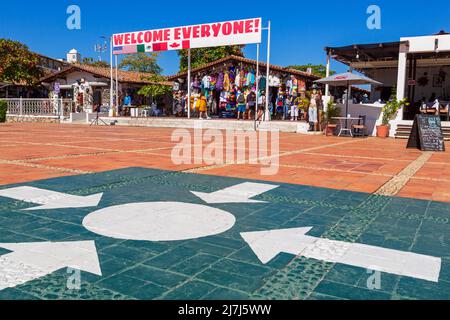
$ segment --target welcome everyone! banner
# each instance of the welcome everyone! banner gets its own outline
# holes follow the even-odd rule
[[[248,19],[213,23],[161,29],[123,33],[113,35],[113,52],[115,55],[122,54],[129,54],[141,52],[146,52],[161,51],[220,46],[237,45],[241,45],[261,42],[261,18]]]

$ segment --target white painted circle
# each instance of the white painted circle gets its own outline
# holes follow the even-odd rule
[[[113,238],[131,240],[162,241],[173,241],[193,239],[222,233],[228,230],[234,226],[236,219],[232,214],[226,211],[203,205],[178,202],[148,202],[144,203],[133,203],[109,207],[94,212],[85,217],[83,221],[83,226],[87,229],[95,233]]]

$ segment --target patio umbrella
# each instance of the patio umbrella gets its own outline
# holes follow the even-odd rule
[[[347,87],[346,111],[345,114],[347,117],[348,112],[350,85],[361,85],[368,84],[383,85],[379,82],[362,75],[354,74],[355,73],[345,72],[347,73],[335,74],[335,75],[318,80],[313,82],[335,86],[343,86]],[[346,130],[347,128],[347,121],[346,123]]]

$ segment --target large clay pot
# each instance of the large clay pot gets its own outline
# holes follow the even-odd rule
[[[325,126],[325,135],[328,136],[333,136],[334,134],[334,132],[336,128],[335,126]]]
[[[380,125],[376,127],[377,129],[377,137],[382,138],[387,138],[389,136],[390,126],[388,125]]]

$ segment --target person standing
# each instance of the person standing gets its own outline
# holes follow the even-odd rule
[[[265,93],[266,92],[262,91],[259,96],[258,99],[258,111],[257,120],[262,120],[262,116],[265,111],[265,104],[266,100]]]
[[[201,95],[198,102],[199,108],[199,119],[202,120],[204,115],[206,117],[204,118],[209,120],[210,118],[207,113],[207,101],[206,97],[202,94]]]
[[[342,104],[346,105],[344,104],[346,104],[348,99],[349,99],[351,99],[348,93],[348,92],[347,88],[345,91],[344,89],[344,93],[342,97]],[[351,101],[349,100],[349,104]]]
[[[290,109],[291,115],[291,121],[296,121],[298,120],[299,112],[299,103],[301,99],[298,97],[293,101],[292,101]]]
[[[127,116],[131,116],[131,113],[132,99],[128,92],[127,91],[123,100],[123,108],[125,109],[124,111],[124,115]]]
[[[276,101],[276,109],[275,111],[276,117],[278,120],[283,119],[284,121],[284,117],[285,101],[284,93],[281,89],[278,93],[278,95]]]
[[[247,101],[248,117],[247,117],[249,120],[252,119],[252,112],[254,116],[255,114],[256,98],[256,94],[252,91],[251,90],[248,94],[246,99]]]
[[[311,96],[308,112],[309,121],[310,125],[310,130],[308,131],[317,131],[319,123],[318,119],[319,113],[319,101],[321,98],[318,90],[313,85],[313,90]]]
[[[240,91],[238,91],[237,102],[237,120],[241,120],[240,119],[242,113],[242,119],[244,119],[244,114],[246,110],[246,99],[244,93]]]
[[[306,96],[306,92],[305,91],[301,91],[299,96],[295,99],[295,105],[297,106],[299,114],[300,119],[304,119],[306,122],[307,118],[307,112],[309,105],[309,100]]]
[[[287,96],[285,100],[283,114],[283,120],[286,120],[287,116],[288,118],[288,114],[291,110],[292,102],[291,96]]]
[[[322,130],[322,117],[324,110],[323,99],[322,92],[319,88],[317,92],[316,102],[318,109],[318,129],[315,131],[319,130]]]

